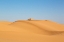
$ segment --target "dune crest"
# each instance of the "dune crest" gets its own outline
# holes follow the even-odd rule
[[[44,20],[29,20],[31,21],[27,20],[17,20],[19,21],[15,21],[15,22],[10,25],[12,25],[25,29],[35,33],[48,34],[55,34],[60,33],[64,33],[64,26],[63,26],[59,24],[57,24],[53,22],[46,20],[48,21]],[[58,28],[58,26],[59,26],[59,27]]]
[[[64,26],[60,24],[47,20],[36,20],[29,18],[31,19],[25,20],[20,20],[13,22],[1,21],[0,24],[0,42],[64,42]]]

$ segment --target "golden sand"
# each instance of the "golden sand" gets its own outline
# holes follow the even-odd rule
[[[31,19],[27,20],[19,20],[14,22],[0,21],[0,42],[64,42],[64,26],[60,24],[47,20],[32,20],[34,19],[30,20]]]

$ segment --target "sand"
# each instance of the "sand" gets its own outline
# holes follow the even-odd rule
[[[0,21],[0,42],[64,42],[64,25],[58,24],[58,23],[47,20],[18,20],[14,22],[2,21]]]

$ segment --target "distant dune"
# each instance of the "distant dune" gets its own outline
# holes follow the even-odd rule
[[[11,24],[13,22],[4,21],[0,21],[0,24]]]
[[[20,20],[13,22],[4,21],[0,21],[0,42],[64,42],[64,26],[55,22],[54,22],[47,20],[35,20],[31,19],[33,20],[29,19],[27,20]]]

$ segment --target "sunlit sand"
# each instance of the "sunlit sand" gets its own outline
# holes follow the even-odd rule
[[[18,20],[14,22],[2,21],[0,21],[0,42],[64,42],[64,25],[59,24],[55,22],[53,22],[49,20],[39,20],[29,19],[27,20]]]

